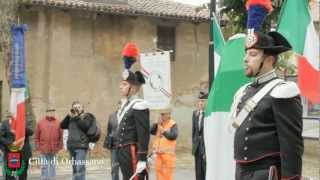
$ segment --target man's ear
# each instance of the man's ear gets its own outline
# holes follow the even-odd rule
[[[141,86],[139,85],[135,85],[131,86],[134,87],[131,89],[134,89],[135,93],[139,92]]]
[[[276,64],[276,60],[274,56],[270,55],[269,55],[265,57],[265,61],[268,63],[272,64],[274,66]]]

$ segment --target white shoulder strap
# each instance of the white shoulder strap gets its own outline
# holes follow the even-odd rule
[[[245,120],[249,114],[256,106],[264,96],[268,94],[276,85],[284,81],[281,79],[276,79],[274,80],[273,80],[266,85],[251,98],[246,101],[244,106],[237,116],[234,118],[233,119],[232,127],[237,128],[241,126],[241,125]]]
[[[244,85],[235,93],[232,105],[231,104],[230,113],[231,117],[236,117],[236,110],[239,103],[244,93],[244,92],[246,89],[251,83],[251,82]]]
[[[122,117],[123,119],[125,113],[130,109],[138,102],[144,101],[141,99],[135,99],[131,101],[121,109],[118,111],[117,115],[118,121],[118,123],[119,125],[122,120]]]

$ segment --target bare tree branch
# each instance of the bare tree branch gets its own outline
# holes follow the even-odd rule
[[[10,63],[11,57],[11,36],[10,29],[12,24],[16,22],[17,22],[18,14],[18,4],[21,0],[0,0],[0,60],[4,61],[7,80],[10,81],[9,74]]]

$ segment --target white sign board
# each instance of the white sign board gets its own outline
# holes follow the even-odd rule
[[[169,50],[164,52],[147,53],[141,54],[141,67],[142,67],[141,71],[144,75],[147,83],[143,86],[143,90],[144,98],[148,103],[150,109],[157,110],[166,108],[170,105],[171,95],[172,97],[171,88],[171,77],[170,58],[170,54]]]

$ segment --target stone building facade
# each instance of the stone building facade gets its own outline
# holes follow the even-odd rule
[[[30,89],[31,105],[30,111],[34,114],[36,120],[43,116],[48,105],[56,108],[57,116],[62,119],[69,110],[71,102],[75,100],[79,100],[84,103],[86,110],[95,114],[103,129],[106,129],[106,121],[109,114],[114,110],[119,99],[119,84],[123,67],[121,56],[121,51],[127,41],[137,42],[142,52],[151,52],[160,47],[173,49],[173,54],[171,61],[172,88],[173,96],[172,103],[174,107],[173,117],[178,123],[181,130],[179,141],[180,146],[191,147],[191,116],[199,90],[208,88],[208,58],[209,24],[208,12],[204,9],[198,9],[192,6],[161,0],[130,0],[126,1],[88,0],[69,0],[65,1],[53,0],[46,1],[42,0],[27,0],[22,7],[20,16],[21,22],[29,25],[25,40],[26,47],[27,77]],[[3,111],[7,110],[9,105],[9,90],[3,64],[0,64],[0,78],[2,82],[1,101]],[[157,121],[157,114],[152,112],[152,121]],[[156,38],[165,44],[154,43]],[[134,69],[139,69],[136,64]]]

